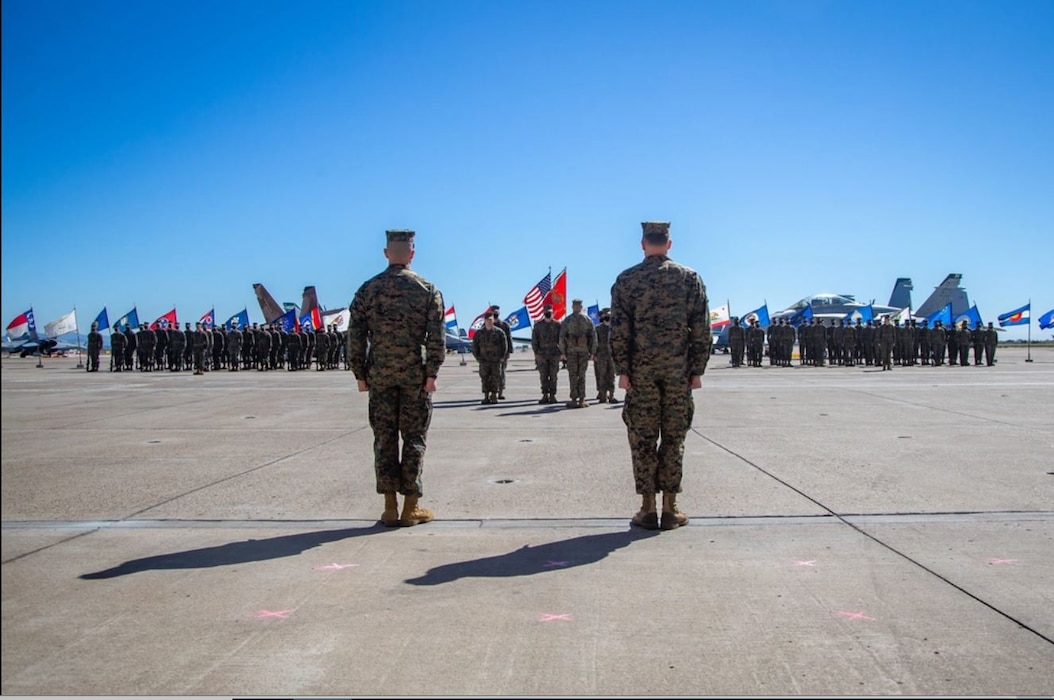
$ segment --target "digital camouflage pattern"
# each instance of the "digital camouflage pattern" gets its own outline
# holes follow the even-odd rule
[[[673,262],[665,255],[648,255],[642,262],[622,272],[611,289],[612,311],[612,354],[617,374],[628,376],[631,383],[626,395],[622,416],[627,428],[637,494],[678,493],[681,489],[684,439],[693,419],[694,407],[689,377],[704,374],[709,357],[711,341],[710,318],[705,287],[701,278],[695,271]]]
[[[360,286],[349,308],[349,325],[346,341],[347,361],[356,378],[369,383],[369,419],[374,432],[375,468],[378,494],[397,492],[412,496],[422,496],[421,480],[427,433],[432,414],[431,396],[423,390],[426,378],[436,376],[445,357],[444,304],[442,294],[431,283],[404,265],[392,265]],[[400,459],[399,435],[404,439]]]

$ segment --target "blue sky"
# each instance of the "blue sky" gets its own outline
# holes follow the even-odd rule
[[[773,312],[812,292],[843,292],[884,305],[898,276],[914,279],[916,307],[949,272],[957,272],[986,321],[1032,300],[1034,320],[1054,305],[1050,268],[1054,234],[1054,2],[1021,0],[1013,2],[711,1],[356,2],[4,0],[2,11],[2,318],[5,324],[32,305],[40,326],[75,307],[83,329],[105,305],[112,321],[135,305],[146,321],[176,307],[181,323],[214,308],[223,319],[247,307],[252,321],[263,321],[251,284],[262,281],[279,301],[299,302],[303,286],[315,285],[323,307],[346,306],[360,283],[383,269],[384,230],[410,227],[418,232],[414,268],[437,284],[464,327],[492,301],[510,313],[545,272],[567,268],[569,295],[605,305],[616,274],[640,259],[640,221],[671,220],[672,258],[701,272],[715,307],[729,301],[734,315],[767,303]],[[1024,326],[1003,335],[1025,338]]]

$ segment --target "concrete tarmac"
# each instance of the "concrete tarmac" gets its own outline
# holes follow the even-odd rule
[[[2,359],[2,695],[410,696],[519,695],[947,695],[1052,696],[1054,677],[1054,349],[1003,346],[996,367],[826,368],[730,368],[725,354],[712,357],[686,444],[682,506],[691,524],[671,532],[640,531],[628,525],[637,507],[621,405],[595,404],[583,411],[537,404],[539,382],[530,353],[517,352],[510,363],[505,402],[483,407],[475,361],[451,355],[441,369],[423,477],[426,506],[436,509],[437,521],[407,529],[378,526],[383,500],[375,491],[366,400],[349,372],[119,373],[86,373],[74,359]],[[559,398],[567,399],[567,374],[561,372]]]

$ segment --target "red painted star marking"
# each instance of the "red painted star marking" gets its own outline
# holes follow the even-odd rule
[[[863,612],[857,612],[839,611],[837,614],[848,619],[853,620],[864,620],[873,621],[877,618],[870,617]]]
[[[285,610],[277,611],[259,610],[256,615],[257,619],[275,618],[282,619],[286,619],[295,610]]]
[[[356,564],[344,564],[333,563],[322,566],[314,567],[314,570],[323,571],[334,571],[359,566]]]
[[[1019,561],[1015,559],[1005,559],[991,558],[986,561],[990,565],[1002,565],[1013,564]]]
[[[559,621],[572,621],[572,614],[556,614],[542,613],[539,619],[540,622]]]
[[[794,563],[795,566],[804,567],[814,567],[816,560],[795,560]]]

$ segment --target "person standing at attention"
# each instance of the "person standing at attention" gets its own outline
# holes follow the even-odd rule
[[[671,530],[688,523],[688,517],[676,507],[676,495],[681,492],[684,441],[694,415],[693,390],[700,388],[710,354],[711,338],[709,309],[705,286],[698,272],[672,261],[668,255],[671,245],[668,222],[644,221],[641,244],[645,260],[619,274],[612,288],[612,352],[619,388],[626,391],[622,416],[627,428],[636,492],[642,496],[642,508],[632,519],[632,524],[648,529]],[[661,522],[656,511],[656,494],[662,492]]]
[[[435,391],[438,371],[445,358],[444,302],[441,292],[431,283],[409,268],[414,256],[414,230],[388,230],[384,254],[389,263],[387,269],[362,284],[350,304],[347,338],[347,358],[361,392],[369,392],[369,421],[374,434],[374,460],[377,492],[384,495],[385,503],[380,522],[387,526],[411,526],[432,521],[433,510],[419,507],[418,502],[422,495],[422,475],[427,433],[432,415],[432,395]],[[402,513],[398,510],[397,492],[404,495]]]

